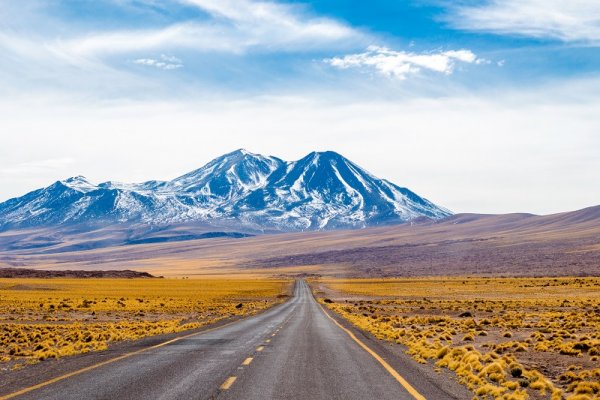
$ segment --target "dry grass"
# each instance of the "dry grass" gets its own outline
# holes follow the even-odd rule
[[[254,314],[282,300],[277,297],[289,291],[290,282],[285,280],[221,279],[195,280],[151,279],[0,279],[0,365],[4,364],[4,368],[18,368],[28,363],[35,363],[46,359],[104,349],[113,341],[133,340],[152,335],[178,332],[199,327],[233,316]]]
[[[513,278],[439,279],[389,279],[323,280],[317,283],[317,290],[320,294],[334,299],[334,303],[322,302],[358,327],[374,334],[377,338],[405,345],[409,354],[419,362],[430,363],[436,368],[446,368],[454,372],[461,382],[474,391],[476,399],[552,399],[587,400],[600,398],[600,278]]]

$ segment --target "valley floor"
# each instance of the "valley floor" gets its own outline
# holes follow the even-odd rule
[[[0,399],[16,392],[21,399],[80,398],[85,393],[97,393],[98,398],[177,398],[188,397],[238,399],[363,399],[367,398],[414,399],[588,400],[600,398],[600,278],[477,278],[469,277],[368,279],[315,278],[296,281],[293,297],[291,279],[220,277],[200,279],[0,279]]]
[[[179,399],[186,398],[207,399],[288,400],[292,399],[315,400],[325,399],[362,400],[370,398],[397,400],[456,400],[470,398],[473,394],[446,375],[438,375],[407,358],[397,357],[378,341],[362,333],[318,304],[305,281],[298,280],[293,295],[288,301],[248,318],[199,331],[177,335],[169,340],[151,343],[148,339],[132,343],[127,352],[117,349],[43,363],[5,374],[0,387],[0,398],[41,399],[121,398],[134,399]]]

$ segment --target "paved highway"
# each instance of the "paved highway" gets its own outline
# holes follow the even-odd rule
[[[440,400],[457,398],[446,390],[421,376],[414,367],[405,369],[394,360],[377,350],[362,337],[345,328],[328,315],[314,299],[308,286],[304,281],[297,281],[293,298],[287,302],[261,314],[209,331],[189,335],[87,370],[44,383],[14,397],[20,399],[210,399],[266,400],[271,399],[409,400],[420,399]]]

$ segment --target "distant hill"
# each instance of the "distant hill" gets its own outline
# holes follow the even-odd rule
[[[141,224],[160,226],[187,223],[198,223],[240,232],[324,230],[356,228],[401,223],[422,218],[437,220],[451,215],[450,211],[438,206],[409,190],[374,176],[349,160],[334,152],[314,152],[297,161],[287,162],[275,157],[269,157],[238,150],[216,158],[201,168],[170,181],[151,181],[135,184],[112,182],[93,184],[81,175],[63,180],[0,204],[0,231],[39,227],[78,225],[80,231],[118,223]]]
[[[258,255],[255,264],[257,268],[304,267],[318,266],[324,275],[337,274],[363,276],[428,276],[483,275],[506,276],[600,276],[600,205],[575,211],[542,216],[522,213],[492,215],[484,214],[457,214],[439,221],[427,221],[417,224],[365,229],[358,234],[351,232],[341,235],[335,232],[321,233],[317,238],[294,239],[303,244],[302,248],[288,248],[284,254]]]
[[[142,238],[182,237],[202,227],[179,225],[154,230],[147,228],[129,231],[117,224],[90,232],[79,232],[66,228],[60,231],[52,228],[10,231],[0,234],[0,248],[11,248],[0,252],[0,267],[50,268],[55,269],[69,268],[87,270],[129,269],[147,271],[154,275],[177,276],[195,276],[215,274],[258,273],[278,276],[283,274],[296,275],[352,277],[419,276],[470,276],[482,275],[505,276],[600,276],[600,206],[571,212],[541,216],[526,214],[485,215],[477,214],[457,214],[442,220],[421,220],[408,224],[379,226],[356,230],[333,230],[268,234],[232,239],[230,235],[200,240],[174,241],[151,240],[143,244],[125,245],[127,236]],[[63,241],[43,247],[35,247],[45,240],[57,242],[60,235]]]
[[[155,278],[154,276],[148,273],[129,270],[113,270],[107,271],[97,270],[93,271],[73,270],[41,270],[21,268],[0,268],[0,278]],[[24,287],[22,290],[26,290],[31,288]]]

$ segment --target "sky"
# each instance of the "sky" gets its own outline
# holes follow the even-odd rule
[[[0,0],[0,202],[77,174],[97,183],[110,180],[136,182],[154,179],[172,179],[201,166],[217,156],[240,148],[293,161],[313,151],[335,150],[377,176],[410,189],[436,203],[457,212],[501,213],[526,212],[545,214],[572,210],[600,204],[600,4],[597,0],[370,0],[259,1],[243,0]]]

